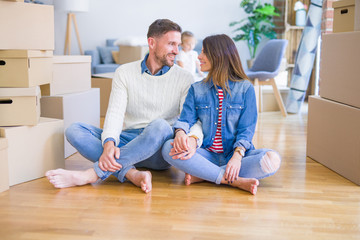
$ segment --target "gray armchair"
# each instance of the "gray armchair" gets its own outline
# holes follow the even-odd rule
[[[274,39],[268,41],[263,48],[256,58],[252,67],[247,71],[245,71],[246,75],[252,80],[256,91],[257,105],[260,112],[261,112],[261,89],[260,89],[262,85],[271,85],[273,89],[275,97],[280,109],[282,114],[286,117],[287,113],[282,99],[274,78],[278,75],[280,68],[282,59],[285,53],[286,48],[288,41],[284,39]]]

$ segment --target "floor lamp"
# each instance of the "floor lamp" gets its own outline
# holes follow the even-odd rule
[[[71,53],[71,27],[73,23],[81,55],[83,55],[83,52],[80,39],[76,17],[75,12],[85,12],[89,11],[89,0],[56,0],[55,2],[54,0],[55,10],[58,10],[67,12],[67,19],[66,34],[65,38],[64,55],[70,55]]]

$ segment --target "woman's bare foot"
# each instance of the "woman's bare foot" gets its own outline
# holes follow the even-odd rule
[[[254,195],[256,195],[257,191],[257,188],[259,184],[259,182],[257,179],[253,178],[241,178],[239,177],[238,179],[231,183],[230,184],[223,178],[221,182],[223,184],[228,184],[231,186],[236,187],[249,192]]]
[[[147,171],[139,171],[135,169],[130,169],[126,174],[126,178],[130,181],[135,185],[141,188],[145,193],[149,193],[152,189],[152,176],[151,172]]]
[[[205,181],[205,180],[202,179],[191,175],[187,173],[185,173],[185,176],[184,181],[186,186],[188,186],[192,184],[193,183]]]
[[[50,182],[51,183],[57,188],[66,188],[75,186],[79,186],[87,184],[96,182],[99,178],[93,168],[83,171],[73,171],[61,169],[59,169],[47,171],[45,175]]]

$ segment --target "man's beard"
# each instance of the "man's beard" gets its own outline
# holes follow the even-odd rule
[[[169,55],[169,54],[161,56],[159,56],[159,55],[155,53],[155,56],[157,60],[159,60],[163,67],[164,65],[167,66],[172,67],[174,65],[174,61],[168,60],[167,60],[166,56]]]

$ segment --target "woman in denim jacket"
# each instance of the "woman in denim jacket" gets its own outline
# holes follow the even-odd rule
[[[208,76],[202,81],[193,84],[190,88],[179,119],[174,125],[175,133],[175,138],[166,142],[162,151],[164,159],[172,165],[186,173],[185,180],[185,185],[206,180],[218,184],[227,184],[256,194],[259,183],[258,179],[264,178],[272,175],[279,169],[281,161],[280,156],[271,149],[255,149],[252,142],[257,120],[256,99],[254,89],[243,70],[234,42],[225,34],[210,36],[204,39],[202,52],[199,56],[201,71],[209,72]],[[189,130],[197,121],[201,121],[204,139],[201,144],[195,136],[188,136]]]

